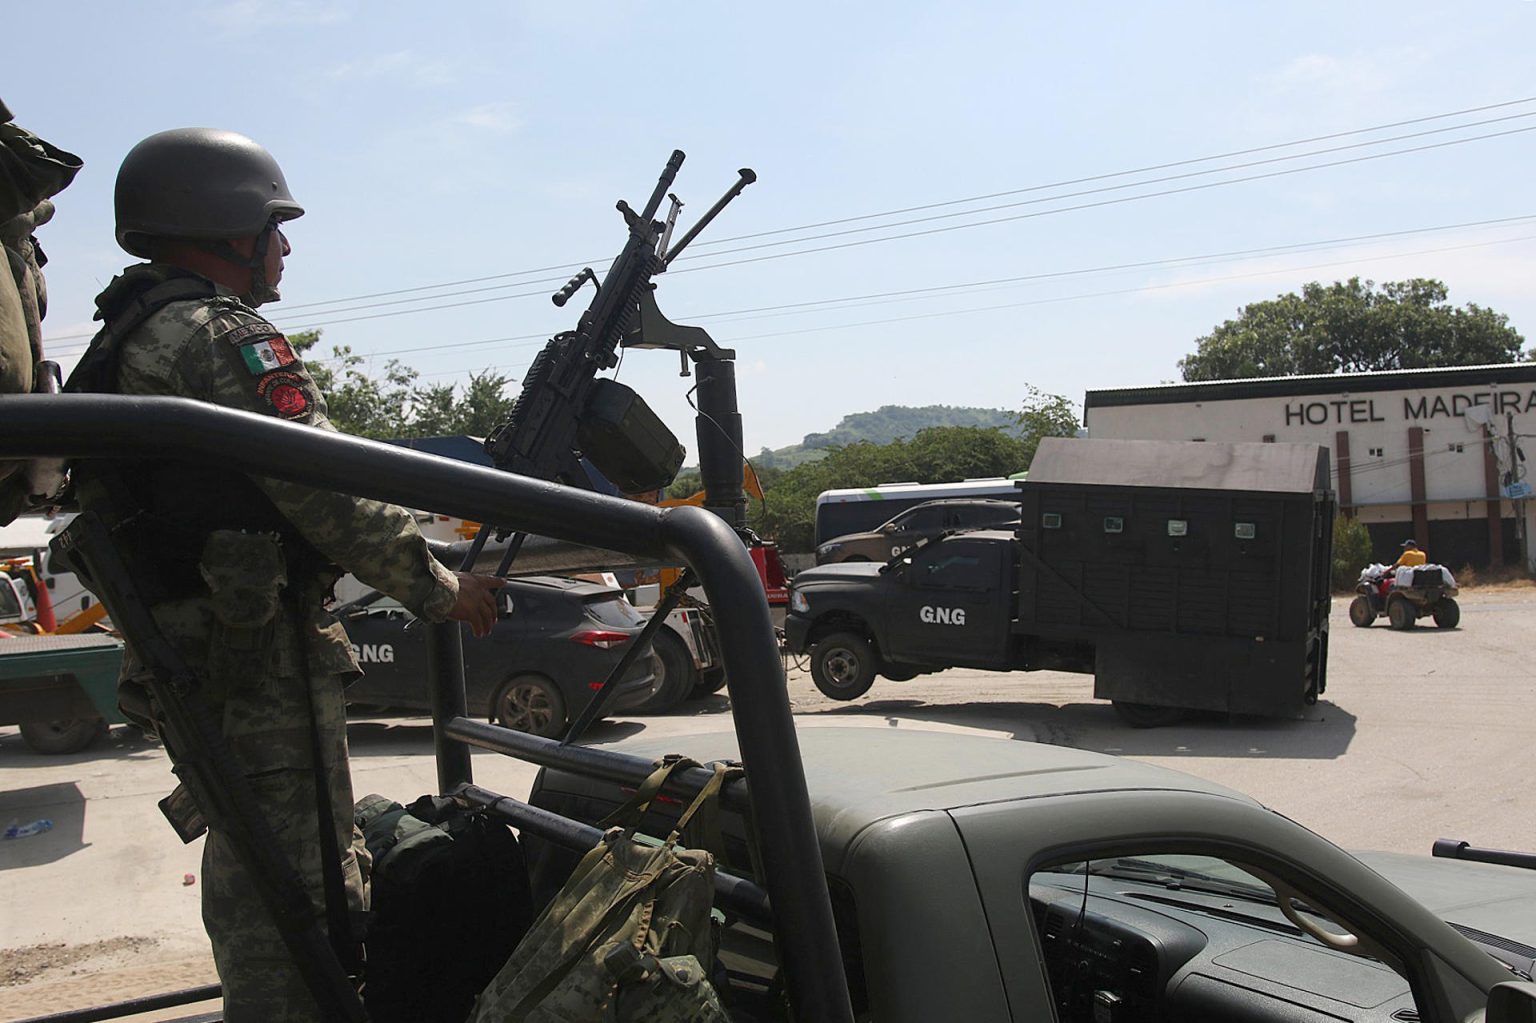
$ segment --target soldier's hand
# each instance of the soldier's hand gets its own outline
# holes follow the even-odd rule
[[[490,634],[497,617],[496,591],[505,584],[505,580],[495,576],[458,572],[457,576],[459,583],[458,597],[448,614],[449,619],[468,623],[475,637],[484,637]]]

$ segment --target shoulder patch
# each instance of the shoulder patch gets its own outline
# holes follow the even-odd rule
[[[267,373],[256,383],[258,395],[283,419],[302,419],[310,413],[311,403],[308,393],[310,382],[306,376],[293,372],[276,371]]]
[[[254,375],[261,375],[297,362],[298,358],[286,340],[285,336],[269,327],[262,325],[261,332],[245,334],[243,340],[231,342],[237,345],[238,353],[249,372]],[[253,329],[255,325],[238,328],[225,337]]]
[[[274,326],[264,321],[245,323],[225,331],[222,335],[223,339],[232,345],[239,346],[248,344],[274,336],[282,336]]]

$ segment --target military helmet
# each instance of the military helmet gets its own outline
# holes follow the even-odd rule
[[[147,238],[153,236],[202,240],[258,237],[272,218],[284,220],[300,217],[304,211],[290,193],[279,164],[265,148],[242,134],[217,129],[187,128],[159,132],[138,143],[124,159],[115,182],[116,237],[120,245],[132,255],[148,258]]]

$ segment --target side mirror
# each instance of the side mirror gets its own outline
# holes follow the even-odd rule
[[[879,527],[879,531],[883,534],[890,534],[901,531],[902,527],[895,523],[888,522]]]
[[[1528,982],[1503,982],[1490,989],[1484,1023],[1536,1023],[1536,984]]]

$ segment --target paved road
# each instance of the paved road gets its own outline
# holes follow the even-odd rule
[[[1155,731],[1130,729],[1092,696],[1091,678],[1057,673],[1007,674],[956,670],[903,683],[880,680],[865,698],[846,705],[822,697],[802,670],[789,671],[790,695],[801,724],[957,729],[1107,752],[1175,767],[1243,790],[1343,846],[1426,853],[1434,837],[1457,837],[1496,847],[1536,849],[1536,734],[1528,709],[1536,674],[1528,638],[1536,633],[1536,590],[1474,594],[1463,600],[1463,625],[1455,631],[1353,629],[1336,601],[1328,693],[1298,722],[1210,717]],[[0,826],[48,817],[55,827],[42,835],[0,843],[0,1020],[210,981],[212,974],[198,913],[199,846],[181,847],[158,815],[154,802],[171,787],[164,753],[120,727],[106,744],[74,757],[41,757],[28,752],[13,728],[0,728]],[[407,800],[435,788],[430,728],[423,718],[358,720],[351,729],[355,789]],[[700,727],[729,728],[729,703],[719,695],[668,716],[606,722],[594,729],[593,741],[608,742],[639,733],[669,735]],[[515,795],[527,792],[534,770],[491,753],[474,755],[476,781]]]

